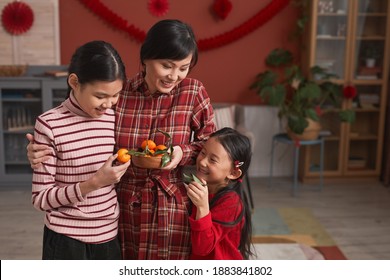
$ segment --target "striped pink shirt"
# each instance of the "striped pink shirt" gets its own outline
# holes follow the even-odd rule
[[[108,110],[101,118],[92,118],[82,111],[74,97],[72,96],[64,101],[61,105],[46,112],[38,117],[35,126],[35,143],[49,145],[53,150],[53,156],[39,168],[34,170],[32,186],[32,203],[36,209],[46,211],[45,224],[49,229],[86,243],[103,243],[114,239],[117,235],[118,228],[119,208],[114,184],[89,193],[84,198],[81,194],[79,184],[92,176],[104,163],[113,152],[115,142],[114,135],[115,116],[113,110]]]

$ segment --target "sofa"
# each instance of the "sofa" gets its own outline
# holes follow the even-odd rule
[[[217,129],[220,129],[224,127],[230,127],[235,129],[249,138],[252,148],[253,153],[255,143],[255,139],[254,135],[247,127],[245,123],[245,107],[239,104],[223,103],[212,103],[215,117],[214,119]]]

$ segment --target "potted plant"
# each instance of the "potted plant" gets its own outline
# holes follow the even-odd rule
[[[310,77],[316,77],[311,79],[304,75],[299,65],[295,64],[292,53],[284,49],[275,49],[270,52],[265,61],[268,69],[258,74],[255,80],[250,87],[266,102],[270,105],[278,106],[279,110],[278,114],[279,118],[286,120],[287,130],[295,134],[298,139],[307,140],[303,135],[309,124],[316,123],[317,134],[312,134],[309,138],[313,139],[317,138],[320,130],[319,122],[322,108],[326,105],[327,107],[332,106],[336,108],[340,108],[343,97],[343,88],[330,80],[337,77],[330,73],[325,69],[318,66],[315,66],[310,69]],[[354,118],[354,112],[350,110],[340,110],[339,115],[341,121],[353,122]]]

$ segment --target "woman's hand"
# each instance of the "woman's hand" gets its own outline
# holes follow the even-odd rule
[[[168,170],[171,170],[176,168],[179,164],[183,157],[183,152],[180,146],[175,146],[174,145],[173,150],[171,157],[171,161],[164,167],[160,169]]]
[[[41,163],[49,159],[50,158],[48,155],[52,154],[52,150],[48,147],[45,145],[34,144],[34,138],[32,134],[26,134],[26,138],[28,139],[29,143],[26,148],[27,150],[27,156],[31,166],[34,169],[40,167]]]
[[[113,164],[116,159],[118,155],[114,154],[115,155],[110,156],[107,160],[102,167],[100,167],[92,177],[84,182],[80,183],[80,188],[83,195],[85,195],[90,192],[109,185],[114,184],[119,182],[122,176],[123,176],[130,165],[131,161],[121,164],[117,160],[113,166]]]

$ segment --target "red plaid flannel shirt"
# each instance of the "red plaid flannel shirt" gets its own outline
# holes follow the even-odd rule
[[[186,78],[168,94],[150,94],[144,82],[143,76],[140,72],[135,78],[128,80],[116,106],[116,142],[117,148],[135,149],[141,146],[142,140],[151,139],[158,143],[165,143],[168,139],[162,134],[156,131],[157,128],[167,132],[172,136],[172,142],[173,146],[180,145],[183,151],[183,158],[179,167],[171,171],[141,169],[131,166],[118,185],[118,197],[120,208],[119,236],[124,259],[188,259],[190,251],[190,237],[189,216],[190,202],[181,178],[183,165],[193,164],[195,158],[199,152],[204,140],[216,129],[213,120],[213,112],[208,95],[203,85],[195,79]],[[191,134],[195,139],[191,143]]]

